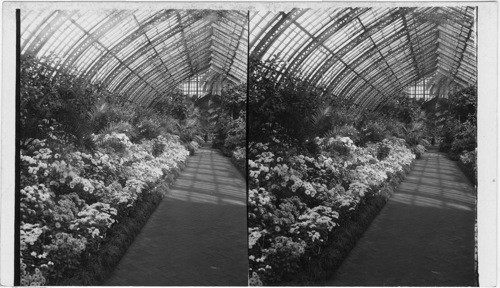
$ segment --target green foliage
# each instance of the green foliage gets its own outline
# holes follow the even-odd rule
[[[229,124],[231,120],[230,116],[226,115],[222,115],[217,117],[217,121],[215,123],[213,132],[214,136],[212,140],[212,146],[215,148],[219,148],[223,146],[227,135]]]
[[[299,146],[306,142],[306,140],[311,138],[311,131],[314,131],[315,123],[321,122],[320,113],[328,113],[328,111],[318,112],[318,107],[324,107],[326,103],[319,93],[313,89],[308,83],[297,79],[285,79],[277,84],[277,78],[281,75],[276,72],[278,62],[274,60],[266,62],[262,62],[250,58],[249,69],[250,78],[249,87],[249,137],[254,141],[269,141],[269,139],[275,137],[281,141],[292,142]]]
[[[384,160],[389,154],[391,150],[390,146],[385,144],[382,144],[377,147],[377,152],[376,156],[378,160]]]
[[[221,89],[221,96],[210,94],[198,100],[197,103],[202,111],[201,114],[205,120],[202,125],[213,134],[212,143],[212,147],[221,149],[224,155],[231,157],[232,153],[238,148],[246,146],[246,84],[232,85],[227,84]]]
[[[246,144],[246,113],[242,112],[239,118],[231,121],[228,126],[227,135],[226,139],[224,141],[224,147],[229,150],[234,150],[238,147],[244,147]]]
[[[192,109],[194,104],[192,99],[181,93],[181,91],[175,90],[165,95],[164,94],[160,101],[154,105],[153,109],[160,115],[169,115],[179,120],[185,120]]]
[[[133,139],[138,137],[137,132],[137,127],[133,126],[130,122],[120,121],[118,122],[109,122],[103,129],[98,132],[99,134],[103,134],[122,133],[127,135],[128,137]]]
[[[420,159],[425,152],[426,150],[424,146],[419,144],[415,145],[417,146],[412,146],[411,151],[415,154],[416,158],[416,159]]]
[[[457,119],[463,123],[467,121],[471,122],[475,125],[477,121],[477,88],[474,86],[470,86],[466,88],[456,92],[450,96],[450,100],[449,109],[453,117]]]
[[[229,85],[224,89],[222,89],[221,94],[221,99],[224,110],[228,112],[233,118],[238,116],[242,111],[246,111],[247,87],[246,83],[236,85]]]
[[[451,95],[447,102],[443,103],[438,111],[439,113],[435,121],[439,123],[437,130],[442,138],[440,145],[440,151],[447,152],[451,159],[458,160],[460,154],[466,151],[473,151],[477,146],[477,90],[475,86],[471,86],[463,89]]]
[[[466,151],[473,151],[477,146],[477,127],[470,121],[461,124],[456,130],[456,134],[450,148],[449,153],[450,157],[456,160],[458,157],[458,155]]]
[[[241,174],[242,176],[246,178],[247,176],[247,170],[246,151],[246,147],[244,146],[238,148],[234,150],[231,156],[231,161],[235,166]]]
[[[416,121],[419,117],[421,113],[421,104],[417,100],[410,98],[407,94],[403,94],[390,98],[389,97],[380,110],[382,114],[389,118],[397,119],[404,124],[409,124]]]
[[[458,162],[459,166],[470,181],[473,185],[477,186],[477,149],[470,151],[466,151],[461,154],[458,160]]]
[[[112,94],[105,99],[100,101],[89,108],[89,117],[88,121],[90,122],[94,133],[102,131],[104,129],[109,128],[114,123],[120,123],[120,125],[128,125],[124,123],[132,123],[138,118],[138,112],[142,108],[136,104],[125,102],[121,96]],[[123,132],[131,132],[131,127],[127,127]]]
[[[372,121],[374,122],[369,122],[366,126],[361,129],[361,137],[360,144],[363,145],[370,142],[374,143],[382,141],[382,140],[388,136],[389,136],[385,126],[383,122],[381,121]]]
[[[348,136],[358,145],[364,146],[369,143],[377,143],[390,136],[405,138],[410,146],[422,144],[427,135],[427,129],[423,120],[423,113],[419,102],[404,95],[397,95],[389,99],[376,111],[372,111],[356,106],[352,101],[341,96],[334,96],[324,97],[319,90],[312,87],[307,83],[279,72],[280,62],[276,59],[265,62],[250,59],[250,74],[249,93],[250,109],[249,113],[250,137],[252,141],[268,142],[272,139],[278,139],[277,143],[286,143],[300,150],[314,155],[318,151],[312,142],[315,137],[327,137]]]
[[[166,145],[162,142],[155,139],[153,142],[152,152],[151,154],[155,157],[159,156],[160,155],[164,152]]]
[[[327,132],[323,135],[323,137],[332,138],[330,137],[343,136],[348,137],[353,140],[354,143],[360,143],[361,135],[359,131],[352,125],[346,124],[342,126],[334,126]]]
[[[122,95],[106,91],[99,85],[90,83],[85,79],[76,76],[70,71],[59,71],[55,76],[50,66],[50,58],[45,64],[41,64],[40,60],[32,56],[23,55],[21,61],[21,73],[20,122],[19,137],[23,143],[29,144],[29,139],[53,139],[61,145],[72,145],[90,151],[95,150],[95,144],[92,139],[93,134],[125,133],[134,143],[138,143],[144,139],[153,139],[162,134],[169,133],[179,135],[186,144],[191,141],[202,133],[199,123],[200,115],[192,100],[184,95],[178,90],[164,95],[162,100],[150,109],[129,101]]]
[[[222,90],[229,85],[230,85],[230,83],[226,75],[222,73],[218,72],[214,70],[210,70],[210,72],[206,74],[203,80],[203,90],[209,94],[212,95],[222,95]]]
[[[83,146],[90,136],[92,128],[88,124],[88,109],[107,95],[98,85],[90,85],[83,79],[67,74],[62,71],[53,76],[53,71],[49,66],[43,65],[34,57],[25,55],[21,57],[20,78],[20,111],[18,135],[19,139],[42,138],[52,135],[57,135],[61,139]]]

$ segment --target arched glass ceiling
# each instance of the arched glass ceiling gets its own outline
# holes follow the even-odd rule
[[[234,83],[246,83],[248,40],[248,20],[247,11],[176,10],[147,11],[143,10],[45,10],[41,11],[21,10],[21,54],[33,54],[40,58],[51,55],[56,56],[55,73],[62,68],[68,68],[92,81],[103,83],[108,90],[128,95],[130,100],[147,105],[192,76],[209,71],[221,74]]]
[[[404,8],[335,8],[318,10],[308,9],[296,9],[286,12],[254,11],[250,13],[250,54],[259,59],[265,60],[278,56],[281,61],[281,72],[287,72],[306,80],[317,87],[321,87],[330,95],[343,95],[354,100],[360,106],[375,109],[387,98],[398,93],[410,84],[422,78],[437,74],[452,79],[460,85],[467,86],[476,82],[476,53],[474,25],[475,21],[475,7],[432,7]]]

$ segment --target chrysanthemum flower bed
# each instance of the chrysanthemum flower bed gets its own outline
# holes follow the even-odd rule
[[[465,151],[461,154],[459,155],[458,164],[459,166],[462,170],[471,183],[477,187],[477,147],[475,150],[471,151]]]
[[[54,145],[54,141],[46,140],[30,140],[29,149],[21,150],[20,177],[21,186],[20,197],[20,220],[21,286],[42,285],[75,284],[67,281],[82,269],[100,270],[101,262],[110,260],[99,258],[105,252],[110,254],[110,249],[123,250],[123,247],[112,247],[109,235],[115,233],[112,242],[129,241],[130,235],[116,235],[118,230],[126,234],[133,230],[137,232],[141,227],[130,227],[130,216],[141,216],[144,221],[156,206],[147,201],[158,203],[164,191],[184,166],[190,153],[180,142],[178,136],[168,135],[132,144],[126,134],[114,133],[103,135],[95,135],[93,140],[99,146],[93,154],[84,153],[70,146]],[[94,279],[80,280],[79,284],[89,284]],[[93,270],[93,276],[102,272]],[[118,261],[121,254],[114,261]]]
[[[311,266],[318,260],[329,247],[338,246],[339,235],[351,226],[357,215],[365,213],[363,208],[373,199],[387,193],[387,185],[407,172],[415,157],[402,139],[394,138],[386,139],[379,143],[369,144],[365,147],[356,147],[349,137],[315,138],[319,152],[313,157],[301,155],[290,155],[293,149],[272,149],[270,144],[250,143],[249,159],[249,198],[248,202],[250,285],[265,285],[298,280],[299,276],[312,270]],[[335,252],[331,257],[345,257],[345,252]],[[329,263],[341,261],[343,259],[327,259]],[[341,246],[353,240],[348,237]]]
[[[244,177],[246,177],[246,170],[247,166],[246,159],[246,148],[244,147],[237,147],[233,152],[231,157],[231,161]]]

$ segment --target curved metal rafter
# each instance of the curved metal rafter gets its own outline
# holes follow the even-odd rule
[[[252,49],[252,56],[257,57],[262,57],[267,50],[274,42],[279,35],[292,23],[292,19],[296,18],[305,13],[305,10],[297,9],[293,9],[287,13],[282,12],[275,16],[265,27],[257,36],[255,39],[259,39],[264,32],[270,29],[268,33],[265,34],[263,38],[259,40],[258,44],[255,44],[255,48]]]
[[[300,78],[323,90],[325,95],[342,95],[369,109],[376,109],[389,98],[396,96],[408,86],[425,77],[439,73],[449,77],[462,86],[474,84],[476,80],[476,62],[474,37],[475,7],[451,7],[351,8],[325,9],[321,10],[305,9],[278,12],[260,11],[253,13],[250,22],[250,50],[252,55],[266,61],[278,55],[281,60],[280,73]],[[280,34],[295,36],[293,40],[280,38]]]
[[[184,49],[184,55],[186,55],[187,59],[187,60],[191,74],[190,76],[195,74],[194,73],[195,69],[193,69],[193,62],[190,55],[190,50],[188,47],[186,39],[186,35],[183,28],[180,32],[181,34],[181,42]],[[182,19],[178,10],[175,14],[176,15],[177,21],[180,23],[182,23]]]
[[[41,59],[54,53],[57,58],[51,62],[53,73],[64,73],[69,70],[95,83],[100,83],[108,90],[119,93],[131,100],[147,105],[176,88],[179,84],[193,76],[212,69],[222,71],[229,81],[239,83],[246,81],[248,24],[247,11],[185,10],[161,10],[155,11],[139,10],[22,10],[23,18],[21,25],[22,53],[35,55]]]
[[[334,18],[336,17],[332,17],[331,21],[326,25],[330,26],[318,35],[309,35],[314,40],[309,44],[296,55],[292,56],[293,60],[286,70],[286,73],[296,74],[297,70],[311,54],[314,51],[320,47],[323,47],[332,54],[332,57],[339,57],[331,51],[324,45],[325,41],[329,39],[333,34],[344,27],[361,14],[370,9],[367,8],[347,9],[350,13],[341,13],[345,11],[345,10],[338,14],[345,14],[339,19]]]

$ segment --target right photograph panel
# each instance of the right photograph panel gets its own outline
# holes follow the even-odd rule
[[[450,6],[446,7],[336,7],[320,9],[291,9],[280,11],[253,11],[249,12],[248,151],[248,189],[249,285],[391,286],[477,286],[476,218],[477,178],[476,154],[477,150],[477,80],[476,7]]]

